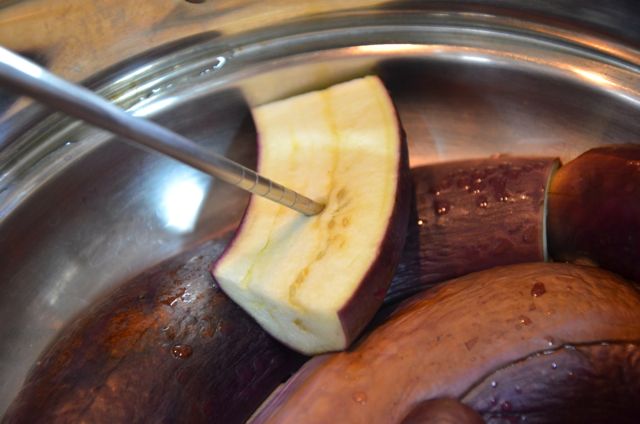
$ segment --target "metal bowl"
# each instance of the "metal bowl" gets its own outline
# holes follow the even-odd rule
[[[523,13],[520,9],[475,7],[470,9],[425,8],[409,3],[309,13],[300,12],[246,26],[245,30],[202,33],[145,53],[95,74],[84,83],[131,112],[157,121],[250,167],[255,163],[255,133],[249,114],[249,107],[372,72],[381,76],[391,91],[409,140],[411,165],[498,153],[559,155],[565,161],[593,146],[614,143],[632,143],[640,141],[640,53],[606,25],[582,26],[554,15]],[[248,196],[194,170],[153,153],[141,151],[105,133],[40,108],[17,102],[0,127],[0,310],[0,415],[4,412],[42,349],[68,321],[101,293],[158,262],[237,223]],[[69,77],[87,78],[88,65],[76,74],[61,71]]]

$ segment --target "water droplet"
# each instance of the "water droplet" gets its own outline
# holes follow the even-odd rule
[[[534,297],[540,297],[546,293],[546,288],[543,282],[536,282],[533,286],[531,290],[531,295]]]
[[[553,338],[549,336],[550,337],[545,338],[545,340],[546,340],[549,347],[552,347],[554,343],[554,339]]]
[[[511,402],[507,401],[505,401],[500,405],[500,409],[503,411],[508,412],[506,411],[511,411],[512,407],[512,406]]]
[[[434,209],[438,215],[443,216],[441,215],[445,215],[449,212],[450,208],[450,204],[448,202],[442,201],[435,201],[434,204]]]
[[[139,101],[143,101],[151,97],[152,96],[152,92],[151,91],[144,94],[139,97]]]
[[[167,294],[162,296],[159,300],[159,302],[172,307],[178,302],[181,297],[185,292],[185,287],[181,287],[177,289],[177,293],[173,294]],[[174,272],[175,275],[173,277],[177,277],[177,272]]]
[[[355,392],[352,397],[353,401],[354,401],[359,404],[366,404],[367,402],[367,397],[366,393],[362,392]]]
[[[557,367],[558,367],[556,362],[552,362],[551,367],[553,369],[557,369]]]
[[[491,381],[491,383],[490,383],[492,388],[496,388],[498,384],[496,381]]]
[[[223,67],[226,63],[227,59],[223,56],[220,56],[216,57],[216,63],[200,71],[199,76],[204,76],[214,71],[216,71]]]
[[[417,221],[417,225],[419,226],[423,226],[424,225],[424,221],[422,219],[418,219]]]
[[[476,201],[476,205],[481,208],[487,208],[488,206],[488,201],[486,197],[487,196],[479,196],[477,200]]]
[[[524,315],[521,315],[519,318],[520,325],[521,324],[527,326],[531,324],[532,322],[532,320],[528,317]]]
[[[181,359],[185,359],[191,356],[193,352],[192,346],[184,344],[177,344],[179,345],[174,345],[171,350],[171,354],[172,353],[174,357]]]
[[[217,64],[215,64],[213,68],[216,70],[217,70],[221,68],[226,64],[227,60],[224,56],[219,56],[215,59],[217,60]]]
[[[181,296],[181,300],[186,303],[190,303],[194,301],[196,298],[196,296],[192,295],[194,294],[190,292],[186,292]]]
[[[456,182],[456,186],[459,188],[463,188],[463,189],[468,191],[470,182],[470,180],[467,176],[459,178]]]

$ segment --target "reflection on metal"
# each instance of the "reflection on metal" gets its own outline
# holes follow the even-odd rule
[[[176,103],[177,99],[173,97],[166,97],[160,99],[142,104],[137,105],[133,110],[133,115],[139,117],[147,117],[152,116],[157,113],[161,111],[171,107]]]
[[[430,46],[426,46],[418,44],[373,44],[369,45],[357,46],[353,48],[357,53],[362,53],[366,54],[370,53],[377,54],[392,54],[411,53],[415,53],[423,51],[426,49],[433,50]]]
[[[205,197],[205,193],[208,187],[208,182],[204,182],[193,177],[191,178],[178,178],[170,180],[163,190],[161,200],[159,203],[159,212],[167,228],[180,233],[191,232],[195,227],[196,222]]]
[[[463,61],[481,63],[491,63],[492,61],[491,59],[486,57],[475,55],[461,55],[460,57]]]
[[[16,55],[5,49],[0,46],[0,62],[3,62],[12,67],[32,77],[36,78],[40,78],[42,74],[42,68],[28,60]]]
[[[573,68],[573,71],[580,76],[597,85],[606,86],[610,86],[615,84],[611,81],[602,74],[598,72],[579,68]]]
[[[53,283],[44,294],[45,300],[47,305],[52,308],[56,308],[60,303],[60,297],[70,290],[73,291],[73,287],[68,286],[73,282],[76,275],[79,270],[79,266],[72,260],[70,260],[64,264],[60,274],[52,274],[50,277]]]

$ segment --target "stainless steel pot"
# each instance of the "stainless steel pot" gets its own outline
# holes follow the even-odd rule
[[[592,146],[613,143],[634,143],[640,141],[640,16],[630,2],[561,2],[478,1],[459,3],[396,1],[323,1],[311,2],[195,1],[161,0],[153,2],[115,1],[0,1],[0,43],[29,55],[65,77],[83,82],[126,109],[157,121],[213,149],[251,166],[255,160],[255,136],[248,107],[367,73],[382,75],[396,102],[410,142],[411,164],[500,153],[556,154],[566,160]],[[245,194],[168,159],[133,148],[103,133],[0,91],[0,414],[6,409],[38,355],[59,329],[101,292],[161,260],[237,222],[247,200]]]

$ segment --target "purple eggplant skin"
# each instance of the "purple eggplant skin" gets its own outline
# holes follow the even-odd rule
[[[548,229],[550,253],[555,260],[572,261],[587,259],[603,267],[640,283],[640,145],[627,144],[601,147],[587,151],[561,168],[553,178],[549,193],[549,224]]]
[[[640,418],[639,364],[637,346],[640,341],[640,292],[629,282],[610,272],[598,268],[559,263],[535,263],[504,266],[473,273],[444,283],[420,293],[396,307],[384,322],[363,336],[347,351],[314,357],[270,397],[251,418],[251,423],[320,423],[333,422],[400,423],[419,404],[426,400],[447,397],[457,398],[478,412],[491,412],[490,419],[513,406],[509,402],[519,401],[517,412],[536,411],[541,396],[557,397],[565,402],[548,401],[549,408],[541,408],[540,422],[553,422],[557,409],[569,405],[578,405],[584,400],[597,399],[606,411],[607,405],[624,408],[622,415],[609,411],[611,416]],[[554,369],[553,362],[528,362],[533,358],[551,358],[558,349],[585,346],[597,346],[604,344],[624,346],[619,352],[602,350],[580,359],[582,351],[578,350],[573,364],[563,362],[559,355]],[[488,399],[490,407],[495,408],[487,391],[500,388],[503,382],[528,380],[531,393],[513,387],[514,396],[496,396],[499,412],[476,400]],[[571,379],[570,371],[580,378],[579,382],[568,389],[562,386],[562,376]],[[469,396],[478,386],[483,388],[482,396]],[[496,370],[507,370],[507,377],[495,376]],[[527,363],[536,373],[528,373]]]
[[[546,192],[552,175],[560,165],[558,158],[497,156],[497,157],[431,164],[412,169],[415,203],[403,255],[384,301],[390,303],[446,280],[496,266],[546,260],[546,213],[545,206]]]
[[[573,346],[569,345],[543,352],[538,352],[513,364],[494,371],[462,397],[462,401],[482,414],[487,423],[493,424],[528,423],[560,424],[569,423],[637,423],[640,419],[640,347],[639,343],[617,342],[602,342]]]
[[[2,423],[65,423],[88,422],[95,423],[178,422],[237,423],[244,422],[258,405],[286,378],[302,364],[304,358],[288,349],[270,337],[246,314],[215,286],[207,268],[220,252],[223,241],[209,242],[165,262],[121,285],[71,322],[43,353],[30,373],[21,391],[3,418]]]
[[[401,424],[482,424],[485,422],[480,415],[471,408],[457,400],[452,398],[440,398],[425,401],[415,406],[407,416],[402,420]]]

